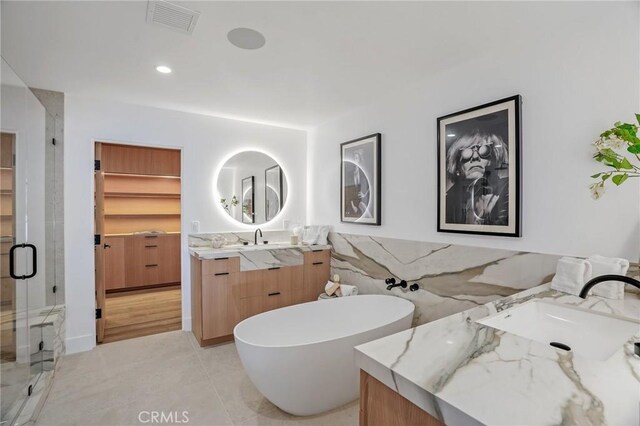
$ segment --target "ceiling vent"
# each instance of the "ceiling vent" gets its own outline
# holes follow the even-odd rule
[[[159,0],[151,0],[148,2],[147,17],[147,23],[156,24],[190,34],[192,33],[198,20],[200,13],[196,11],[165,1]]]

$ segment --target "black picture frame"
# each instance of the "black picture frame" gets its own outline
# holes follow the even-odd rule
[[[514,237],[522,237],[522,165],[522,139],[521,94],[509,97],[443,116],[437,118],[437,232]]]
[[[274,218],[282,210],[283,206],[283,184],[282,171],[280,165],[276,165],[265,169],[265,222],[268,222]],[[271,211],[269,207],[269,187],[269,173],[276,173],[276,188],[271,188],[276,194],[278,198],[278,210],[273,216],[269,216]]]
[[[254,176],[250,176],[242,179],[241,183],[242,195],[241,201],[242,205],[242,223],[255,223],[255,180]],[[250,208],[246,207],[246,199],[250,200]],[[245,197],[245,195],[250,189],[250,193],[248,197]],[[245,209],[249,210],[248,214],[245,213]],[[250,188],[247,186],[250,185]]]
[[[340,148],[341,159],[340,186],[340,216],[343,223],[381,226],[382,191],[381,186],[381,133],[375,133],[360,138],[341,143]]]

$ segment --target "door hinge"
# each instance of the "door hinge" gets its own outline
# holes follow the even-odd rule
[[[42,351],[44,348],[44,343],[45,342],[41,341],[39,343],[39,351]]]
[[[56,139],[54,138],[52,138],[52,145],[54,145],[55,147],[56,143]]]
[[[101,243],[101,235],[99,234],[94,234],[94,245],[100,245]]]
[[[102,319],[102,309],[100,308],[96,308],[96,319]]]
[[[101,161],[99,160],[94,160],[94,170],[96,171],[100,171],[101,169]]]
[[[28,390],[28,396],[31,396],[32,395],[33,387],[32,385],[29,385]]]
[[[52,292],[55,293],[57,292],[57,285],[54,285],[52,288]]]

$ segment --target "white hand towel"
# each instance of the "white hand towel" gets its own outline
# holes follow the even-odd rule
[[[609,258],[597,255],[592,255],[587,259],[592,267],[592,277],[611,274],[622,275],[626,275],[629,268],[629,261],[621,258]],[[590,294],[612,299],[624,299],[624,282],[607,281],[598,284],[592,289]]]
[[[342,284],[340,287],[343,296],[356,296],[358,293],[358,288],[355,286]]]
[[[560,291],[578,296],[584,284],[591,278],[592,270],[591,264],[587,260],[568,257],[562,257],[557,264],[556,274],[552,280],[551,288]]]

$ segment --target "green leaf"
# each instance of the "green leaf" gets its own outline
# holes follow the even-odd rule
[[[623,157],[623,158],[620,164],[620,168],[622,169],[626,169],[628,170],[633,169],[633,165],[630,162],[626,157]]]
[[[627,151],[633,154],[640,154],[640,143],[635,143],[637,144],[632,145],[627,148]]]
[[[635,115],[636,119],[640,125],[640,114],[636,113]]]
[[[627,174],[624,174],[620,175],[616,175],[612,177],[612,182],[618,186],[628,179],[628,175]]]
[[[590,176],[592,177],[590,178],[597,178],[601,176],[602,174],[603,173],[598,173]]]
[[[603,182],[607,180],[611,175],[610,173],[606,173],[608,174],[604,174],[602,177],[602,180]]]

